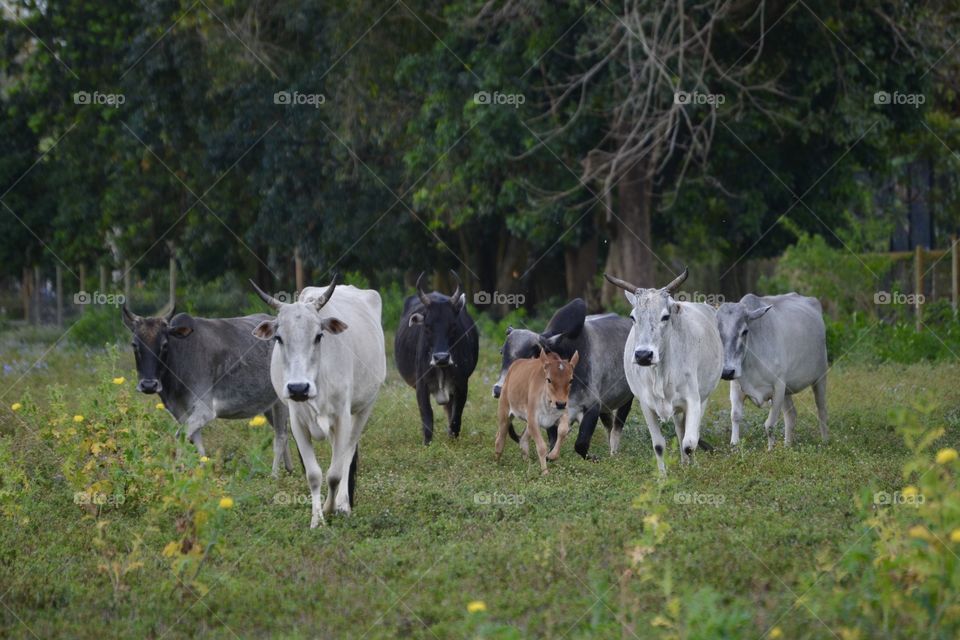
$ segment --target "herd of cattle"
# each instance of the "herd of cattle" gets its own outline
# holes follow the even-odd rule
[[[732,444],[737,444],[745,397],[770,409],[764,425],[770,449],[774,444],[774,428],[783,412],[785,444],[791,444],[797,415],[792,395],[812,386],[823,440],[828,439],[826,401],[827,354],[820,302],[797,294],[761,297],[749,294],[739,302],[714,306],[674,299],[687,270],[662,289],[646,289],[606,274],[607,281],[623,289],[632,309],[629,320],[614,313],[587,315],[584,301],[577,298],[556,311],[543,332],[508,328],[502,353],[502,370],[492,392],[499,401],[495,454],[499,460],[508,433],[527,457],[530,437],[534,440],[542,473],[547,473],[547,460],[556,460],[571,423],[580,424],[574,450],[586,459],[598,419],[606,428],[611,456],[617,452],[624,424],[636,397],[648,428],[660,472],[665,474],[665,441],[659,425],[672,419],[684,464],[700,446],[700,423],[710,396],[722,378],[730,381]],[[288,420],[304,466],[312,500],[311,528],[335,512],[349,513],[354,504],[359,441],[387,373],[379,293],[337,283],[337,277],[327,288],[306,287],[294,303],[281,302],[251,283],[262,300],[277,313],[209,320],[175,312],[172,305],[155,317],[139,317],[123,305],[123,322],[132,331],[139,392],[158,395],[202,456],[201,428],[215,418],[242,419],[265,413],[275,430],[273,474],[278,475],[280,464],[293,471],[288,448]],[[416,294],[407,298],[395,337],[395,361],[400,375],[416,392],[425,445],[432,440],[434,423],[432,399],[445,408],[449,436],[459,436],[470,377],[479,359],[479,333],[467,310],[459,279],[453,295],[424,291],[418,278]],[[329,440],[332,446],[326,501],[322,501],[323,475],[313,449],[313,440]],[[520,436],[513,428],[513,417],[528,423]]]

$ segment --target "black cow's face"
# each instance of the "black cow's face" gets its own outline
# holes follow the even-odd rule
[[[443,300],[434,299],[424,306],[422,311],[411,314],[409,321],[410,326],[418,324],[422,327],[424,343],[428,347],[429,365],[443,367],[450,366],[455,364],[452,353],[452,348],[459,338],[459,314],[465,300],[465,295],[461,294],[455,298],[447,298]]]
[[[138,375],[137,390],[147,394],[160,393],[163,389],[160,379],[162,373],[167,367],[170,339],[184,339],[193,332],[189,326],[170,327],[169,320],[173,311],[165,317],[141,317],[131,313],[124,306],[123,311],[124,324],[131,330],[133,335],[132,346],[135,357]]]

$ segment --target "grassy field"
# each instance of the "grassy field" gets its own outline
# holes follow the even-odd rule
[[[136,377],[128,347],[115,366],[97,354],[61,345],[44,356],[44,365],[20,377],[48,346],[3,339],[0,435],[24,476],[13,502],[0,532],[0,637],[218,637],[420,638],[769,637],[840,637],[834,621],[815,616],[800,599],[819,587],[810,579],[839,560],[864,533],[863,514],[856,500],[865,491],[900,489],[907,451],[891,423],[890,409],[930,399],[937,408],[919,419],[948,430],[937,446],[959,446],[960,394],[958,364],[876,365],[839,361],[828,379],[832,442],[821,445],[810,392],[798,396],[797,446],[766,451],[761,409],[748,407],[743,448],[729,449],[727,383],[721,382],[704,419],[705,438],[717,446],[713,453],[698,452],[693,466],[681,468],[672,431],[668,427],[668,480],[659,480],[647,432],[634,405],[617,458],[608,456],[603,429],[598,428],[591,450],[601,458],[594,464],[575,456],[571,437],[549,475],[541,478],[535,458],[524,461],[511,441],[499,466],[492,461],[496,403],[489,394],[500,364],[495,343],[484,339],[459,441],[450,441],[441,429],[430,448],[423,447],[414,396],[392,368],[362,440],[357,506],[350,518],[334,518],[325,528],[309,531],[308,490],[300,467],[276,480],[269,477],[271,428],[218,420],[205,429],[211,479],[235,504],[216,512],[218,537],[191,581],[181,582],[164,552],[171,535],[185,526],[171,512],[167,523],[149,506],[94,510],[75,505],[69,460],[57,460],[57,446],[38,429],[83,405],[87,422],[99,419],[91,402],[112,388],[143,414],[157,401],[133,393]],[[160,442],[157,457],[174,449],[174,421],[164,414],[129,426]],[[34,410],[14,413],[9,405],[26,397]],[[329,462],[329,447],[317,445],[324,470]],[[56,385],[64,385],[62,402],[48,397]]]

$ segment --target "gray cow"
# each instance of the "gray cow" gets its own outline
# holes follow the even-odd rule
[[[749,293],[737,303],[724,303],[717,312],[718,327],[724,347],[722,377],[730,382],[731,419],[732,427],[731,444],[736,445],[740,439],[740,425],[745,397],[749,397],[757,406],[770,402],[770,412],[764,424],[770,450],[774,445],[773,429],[782,411],[784,416],[784,439],[787,446],[792,444],[797,415],[792,395],[812,386],[817,407],[822,441],[828,441],[826,390],[827,358],[824,324],[821,305],[817,299],[790,293],[782,295],[759,297]]]
[[[281,458],[288,472],[293,470],[288,447],[287,410],[277,397],[270,380],[270,364],[273,345],[256,339],[251,332],[263,321],[272,320],[271,316],[264,314],[222,319],[203,319],[184,313],[174,315],[175,307],[171,304],[155,317],[141,317],[122,307],[123,322],[133,334],[132,344],[139,378],[137,390],[146,394],[158,394],[165,407],[187,431],[187,436],[201,455],[205,455],[200,429],[215,418],[245,419],[264,413],[275,429],[272,474],[277,477]]]

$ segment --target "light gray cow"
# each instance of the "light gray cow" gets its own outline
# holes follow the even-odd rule
[[[675,301],[672,296],[688,276],[687,269],[678,277],[662,289],[643,289],[618,278],[605,274],[607,281],[625,290],[626,298],[633,308],[631,316],[633,324],[623,352],[624,369],[629,386],[637,399],[646,421],[661,474],[667,473],[663,458],[665,442],[659,426],[660,421],[673,420],[683,463],[688,463],[699,442],[700,422],[710,395],[719,382],[722,364],[722,345],[717,328],[715,310],[707,304]]]
[[[770,402],[770,410],[764,426],[768,441],[768,449],[772,449],[775,441],[773,431],[782,410],[784,417],[784,439],[787,446],[792,445],[797,412],[791,396],[812,385],[817,409],[822,441],[828,441],[826,390],[827,358],[825,332],[821,305],[817,299],[790,293],[783,295],[760,297],[749,293],[737,303],[724,303],[717,312],[718,327],[724,347],[722,378],[731,381],[730,390],[732,433],[731,444],[738,445],[745,397],[749,397],[757,406]]]
[[[146,394],[158,394],[164,406],[185,429],[187,437],[196,447],[201,456],[205,455],[200,429],[215,419],[245,419],[264,413],[274,428],[274,457],[272,471],[274,477],[278,476],[281,460],[288,471],[293,471],[288,447],[287,412],[274,391],[268,374],[272,345],[262,343],[251,336],[252,329],[270,316],[262,314],[233,318],[211,319],[195,317],[185,313],[176,314],[172,300],[156,317],[140,317],[122,305],[122,320],[133,335],[132,345],[139,377],[137,391]]]
[[[265,293],[251,281],[262,300],[278,311],[277,317],[260,323],[252,333],[262,340],[275,342],[270,367],[270,375],[274,389],[289,411],[292,431],[304,465],[312,499],[311,528],[315,528],[334,512],[349,514],[354,503],[359,441],[386,375],[385,345],[381,324],[381,299],[377,291],[360,289],[347,285],[337,287],[336,278],[326,289],[306,287],[297,302],[285,304]],[[331,440],[332,456],[326,479],[330,491],[321,506],[322,470],[317,461],[311,442],[316,439]]]

